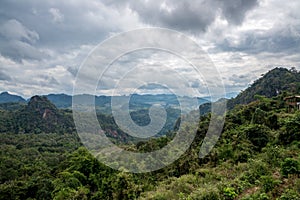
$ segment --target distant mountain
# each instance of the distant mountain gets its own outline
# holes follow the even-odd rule
[[[225,94],[225,98],[229,99],[234,98],[240,93],[238,92],[229,92]]]
[[[186,107],[190,107],[195,105],[190,105],[196,101],[200,105],[210,101],[205,98],[199,98],[194,99],[190,97],[184,96],[182,97],[171,94],[142,94],[144,95],[138,94],[134,94],[130,96],[129,105],[129,109],[133,111],[150,108],[153,104],[157,104],[161,105],[166,108],[170,107],[179,109],[180,105],[179,102],[183,103]],[[113,96],[115,97],[107,96],[95,96],[95,105],[98,111],[105,114],[111,114],[111,99],[114,98],[118,99],[121,102],[125,103],[128,96]],[[72,108],[72,96],[64,94],[50,94],[45,96],[58,108]],[[84,102],[92,96],[88,94],[82,94],[80,95],[76,95],[76,97]]]
[[[71,95],[63,94],[50,94],[46,95],[43,95],[52,102],[56,107],[61,108],[71,108],[72,106],[72,97]],[[111,97],[107,96],[96,96],[95,99],[95,105],[98,106],[103,107],[107,106],[108,102],[109,104],[110,102]],[[81,101],[85,101],[85,98],[90,98],[91,95],[87,94],[81,94],[76,96],[83,100]]]
[[[53,103],[56,107],[61,108],[67,108],[71,107],[72,103],[72,96],[65,94],[49,94],[44,96],[46,97],[46,98]]]
[[[20,96],[16,95],[10,94],[7,92],[2,92],[0,95],[0,103],[5,103],[18,102],[25,103],[26,101],[25,99]]]
[[[285,68],[274,68],[257,80],[249,87],[243,91],[234,98],[228,101],[227,105],[229,109],[233,108],[236,104],[246,104],[256,100],[254,95],[260,95],[265,96],[269,98],[285,92],[286,93],[295,94],[300,93],[300,72],[298,72],[294,69],[289,70]]]
[[[196,97],[198,98],[194,98],[186,96],[177,96],[173,94],[154,94],[156,95],[148,94],[141,95],[139,94],[133,94],[130,99],[129,105],[130,109],[135,110],[141,109],[148,108],[155,104],[158,104],[166,108],[173,108],[180,109],[180,106],[187,108],[191,108],[195,106],[196,102],[199,105],[209,102],[209,100],[202,98]],[[183,110],[183,112],[187,112],[185,111]]]

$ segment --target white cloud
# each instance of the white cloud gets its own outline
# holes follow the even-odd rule
[[[62,23],[64,19],[64,15],[61,13],[59,9],[55,8],[51,8],[50,7],[49,12],[52,16],[52,21],[55,23]]]

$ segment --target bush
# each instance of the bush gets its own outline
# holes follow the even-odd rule
[[[271,145],[263,149],[264,153],[264,159],[268,164],[269,162],[270,166],[275,167],[280,166],[280,164],[283,159],[285,155],[285,153],[282,148],[281,148],[278,146],[271,146]]]
[[[221,199],[219,194],[217,190],[215,189],[209,189],[205,188],[207,189],[202,189],[195,192],[190,195],[189,197],[194,200],[214,200]]]
[[[249,171],[246,171],[242,177],[241,176],[241,180],[245,180],[249,182],[251,184],[255,184],[257,180],[258,180],[263,176],[270,175],[271,173],[269,168],[266,163],[260,160],[250,160],[249,165]]]
[[[280,182],[279,180],[275,180],[272,176],[263,176],[261,177],[262,187],[266,193],[273,190]]]
[[[299,193],[291,189],[286,190],[280,197],[279,200],[299,200],[300,198],[300,197]]]
[[[244,198],[241,199],[243,200],[268,200],[270,199],[268,195],[265,193],[261,193],[257,192],[259,193],[255,193],[251,195]]]
[[[230,199],[235,199],[236,196],[237,198],[238,194],[235,192],[235,188],[229,187],[227,187],[223,189],[223,192],[225,199],[232,200]]]
[[[256,147],[256,149],[260,151],[262,148],[266,146],[269,141],[270,137],[270,129],[267,127],[263,125],[256,124],[252,124],[246,127],[245,127],[244,131],[248,140],[250,140],[252,144]]]
[[[285,130],[279,134],[279,141],[283,144],[289,144],[293,142],[294,141],[299,141],[300,139],[300,113],[297,113],[294,117],[290,118],[285,121]]]
[[[299,174],[300,172],[299,165],[299,161],[295,159],[291,158],[286,158],[281,164],[281,172],[284,177],[286,177],[290,174]]]

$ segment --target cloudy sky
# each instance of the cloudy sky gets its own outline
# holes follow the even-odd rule
[[[72,94],[75,77],[80,65],[93,49],[101,42],[119,33],[145,27],[162,27],[182,32],[199,44],[207,53],[220,73],[228,92],[237,92],[245,88],[250,83],[271,69],[277,66],[295,67],[299,70],[300,64],[300,1],[296,0],[283,1],[279,0],[196,0],[183,0],[179,1],[167,0],[162,1],[154,0],[127,0],[122,1],[112,0],[92,0],[88,1],[72,0],[68,1],[38,0],[0,0],[0,91],[7,91],[27,97],[37,94],[58,93],[65,93]],[[141,66],[153,62],[163,70],[174,60],[174,55],[135,53],[138,59],[128,56],[116,62],[120,70],[126,68],[126,64]],[[100,80],[99,93],[108,94],[112,86],[106,87],[110,83],[115,81],[118,77],[117,67],[114,73],[109,73],[102,82]],[[197,87],[201,84],[201,80],[191,80],[190,87]],[[188,73],[182,66],[182,72]]]

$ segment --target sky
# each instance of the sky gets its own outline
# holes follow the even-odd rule
[[[0,91],[7,91],[27,98],[36,94],[63,93],[72,94],[78,70],[91,51],[100,43],[120,33],[137,29],[151,27],[165,28],[181,32],[189,37],[202,47],[220,73],[227,92],[238,92],[244,89],[263,74],[275,67],[300,68],[300,1],[296,0],[283,1],[279,0],[208,0],[183,0],[179,1],[167,0],[162,1],[154,0],[122,0],[91,0],[87,1],[73,0],[67,1],[41,0],[0,0]],[[173,55],[157,51],[151,52],[142,50],[119,59],[99,84],[98,90],[99,94],[110,94],[113,87],[112,83],[117,83],[120,76],[130,66],[138,66],[141,73],[144,66],[156,66],[159,71],[163,71],[169,67],[177,67],[179,72],[190,78],[190,83],[184,87],[200,88],[203,80],[197,78],[192,70],[186,70],[187,65]],[[150,75],[146,73],[145,77],[140,77],[141,81]],[[150,84],[150,88],[160,81]],[[206,95],[203,88],[201,95]]]

